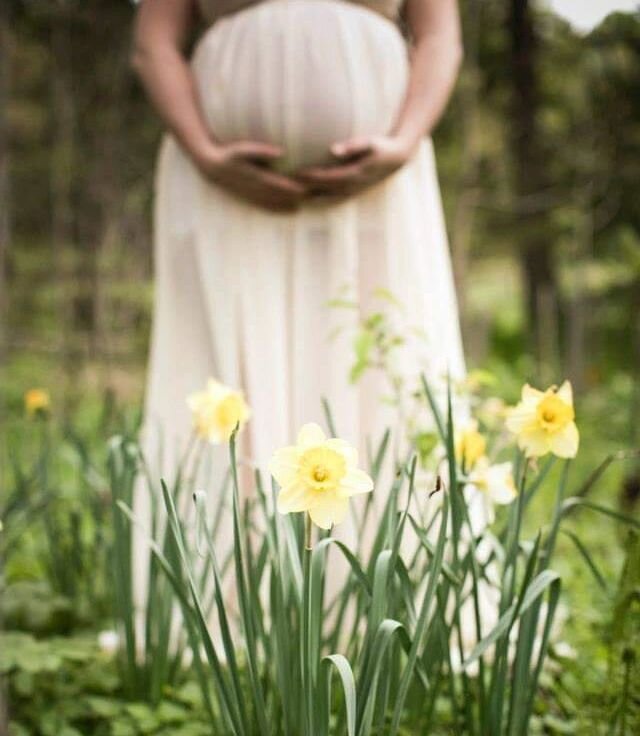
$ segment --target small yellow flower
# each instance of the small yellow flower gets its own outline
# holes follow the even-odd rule
[[[577,453],[579,442],[579,433],[576,425],[573,404],[572,388],[569,381],[565,381],[558,389],[554,386],[543,392],[533,388],[528,383],[523,387],[520,403],[508,411],[506,427],[517,436],[518,445],[525,453],[527,457],[540,457],[550,452],[561,458],[573,458]]]
[[[486,438],[478,431],[478,422],[475,420],[469,420],[460,430],[456,432],[455,447],[455,451],[458,462],[462,463],[467,470],[473,467],[478,460],[486,454]]]
[[[187,403],[193,414],[193,421],[195,432],[199,436],[213,444],[218,444],[228,441],[237,424],[241,428],[245,425],[250,416],[250,410],[244,399],[242,392],[234,390],[213,379],[209,379],[206,390],[192,394],[187,398]]]
[[[32,388],[25,393],[24,400],[25,409],[28,416],[32,418],[39,416],[44,417],[48,415],[51,409],[51,400],[50,395],[46,390],[38,388]]]
[[[282,448],[275,452],[269,466],[269,470],[281,488],[277,501],[278,511],[282,513],[308,512],[313,522],[322,529],[328,529],[344,520],[348,510],[348,499],[355,494],[372,492],[374,482],[366,473],[357,467],[358,459],[357,451],[341,439],[327,437],[317,424],[305,424],[299,432],[296,445]]]

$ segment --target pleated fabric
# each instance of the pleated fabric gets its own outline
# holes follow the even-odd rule
[[[145,414],[145,445],[150,463],[169,476],[192,431],[186,396],[203,387],[210,376],[244,391],[253,415],[244,432],[243,453],[263,469],[275,448],[292,443],[301,424],[312,421],[324,424],[321,397],[331,405],[339,435],[364,451],[367,436],[375,442],[396,418],[396,408],[385,401],[390,389],[382,372],[370,371],[354,386],[348,379],[354,360],[353,340],[361,319],[383,308],[408,340],[394,352],[394,368],[413,388],[423,372],[441,387],[447,371],[455,381],[463,378],[465,369],[446,232],[431,141],[425,138],[411,162],[381,184],[341,204],[312,203],[292,214],[269,213],[239,200],[202,178],[171,136],[165,138],[160,152],[155,191],[155,306]],[[281,166],[286,171],[327,161],[329,144],[357,134],[386,133],[391,127],[405,95],[409,66],[406,44],[394,24],[371,10],[339,0],[271,0],[219,20],[205,33],[194,54],[193,69],[205,117],[219,140],[260,139],[281,145],[287,151]],[[149,516],[148,499],[140,492],[135,502],[140,516]],[[217,542],[222,550],[229,542],[230,526],[223,523]],[[219,477],[202,478],[215,503]],[[138,588],[144,590],[145,565],[142,553],[136,579]],[[226,465],[226,447],[214,452],[213,467]],[[381,292],[393,295],[399,306],[380,298]],[[349,523],[341,533],[349,538]]]

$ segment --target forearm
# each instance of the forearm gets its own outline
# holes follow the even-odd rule
[[[462,47],[456,3],[452,0],[409,0],[409,22],[414,42],[411,50],[410,73],[406,96],[392,133],[403,140],[410,149],[414,148],[423,136],[431,133],[442,116],[454,87],[462,58]]]
[[[168,46],[149,49],[138,49],[134,52],[133,64],[154,107],[163,121],[189,155],[196,160],[213,145],[213,140],[204,120],[191,70],[185,58],[178,49]]]
[[[197,11],[195,0],[144,0],[139,4],[135,23],[132,65],[140,78],[154,107],[165,124],[196,163],[209,156],[215,144],[207,128],[190,67],[183,52],[193,29]]]

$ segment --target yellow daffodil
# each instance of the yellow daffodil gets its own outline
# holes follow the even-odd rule
[[[51,409],[51,401],[49,393],[46,390],[38,388],[32,388],[25,393],[24,400],[25,409],[28,416],[33,418],[38,416],[43,417],[48,415]]]
[[[308,512],[313,522],[322,529],[328,529],[344,520],[348,510],[348,499],[355,494],[372,492],[374,482],[366,473],[357,467],[358,460],[357,451],[340,439],[327,437],[317,424],[305,424],[300,431],[295,445],[282,448],[276,451],[269,465],[269,470],[281,488],[277,501],[278,512],[283,513]]]
[[[574,419],[572,388],[569,381],[565,381],[559,388],[552,387],[543,392],[533,388],[528,383],[523,387],[520,403],[509,410],[507,417],[507,428],[516,435],[519,447],[524,451],[527,457],[540,457],[550,452],[561,458],[573,458],[577,453],[579,442],[579,434]]]
[[[482,522],[481,526],[493,523],[495,517],[494,510],[494,505],[505,505],[510,503],[518,496],[513,476],[512,462],[491,464],[487,457],[483,456],[477,460],[468,478],[468,487],[467,500],[469,504],[470,516]],[[478,512],[474,513],[476,506],[480,507]]]
[[[456,458],[467,470],[473,467],[478,460],[485,455],[487,443],[485,437],[478,431],[478,424],[476,420],[469,420],[461,429],[456,432],[455,445]]]
[[[187,402],[193,414],[193,421],[195,432],[199,436],[213,444],[217,444],[228,441],[237,424],[242,428],[249,418],[250,410],[245,401],[242,392],[234,390],[213,379],[209,379],[206,390],[194,393],[188,397]]]

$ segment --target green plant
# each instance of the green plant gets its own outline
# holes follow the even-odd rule
[[[610,648],[610,677],[615,686],[613,690],[613,706],[610,730],[611,736],[627,736],[637,731],[640,726],[640,533],[631,531],[627,541],[627,556],[618,587],[612,625]]]
[[[377,734],[432,733],[448,728],[458,733],[516,736],[529,733],[535,713],[538,684],[543,674],[560,594],[560,577],[550,568],[562,523],[578,507],[589,508],[638,526],[636,522],[584,499],[584,485],[568,498],[570,461],[565,461],[556,486],[556,502],[548,525],[531,539],[524,537],[523,520],[533,498],[551,478],[552,460],[539,466],[519,455],[515,458],[519,492],[497,528],[474,529],[469,512],[471,480],[455,449],[456,438],[450,394],[444,416],[425,380],[423,389],[445,452],[442,476],[432,495],[417,486],[417,457],[400,460],[369,550],[353,550],[329,535],[322,535],[310,549],[309,530],[300,518],[281,517],[275,510],[275,487],[268,494],[257,472],[255,500],[241,507],[234,436],[231,441],[234,585],[239,603],[239,619],[232,619],[223,594],[222,569],[204,497],[195,494],[199,528],[197,545],[183,527],[171,489],[162,486],[172,544],[150,540],[154,558],[172,585],[181,607],[183,624],[214,733],[312,735],[340,733],[356,736]],[[326,601],[325,587],[336,566],[326,560],[330,550],[346,559],[349,570],[333,601]],[[214,588],[214,619],[207,610],[197,551],[204,548]],[[388,432],[373,457],[370,474],[378,481],[391,442]],[[495,616],[488,615],[482,600],[488,589],[498,595]],[[358,533],[364,533],[369,504],[358,515]],[[594,573],[597,569],[585,546],[576,544]],[[123,513],[134,520],[129,504],[119,503]],[[596,483],[602,467],[585,484]],[[340,685],[338,692],[331,686],[335,674]]]
[[[158,555],[149,555],[147,570],[147,584],[143,606],[135,606],[132,573],[135,562],[135,554],[145,550],[136,549],[129,524],[121,511],[121,507],[131,508],[133,501],[134,493],[147,494],[150,504],[149,527],[144,530],[157,539],[163,558],[175,564],[179,558],[174,536],[159,512],[159,502],[162,492],[137,443],[127,436],[115,436],[109,441],[108,470],[112,504],[113,546],[111,556],[111,570],[113,585],[113,609],[122,643],[119,653],[119,663],[122,681],[128,697],[140,699],[155,705],[161,701],[165,688],[175,683],[181,674],[188,642],[184,632],[175,626],[175,596],[170,582],[162,573]],[[197,446],[192,441],[177,472],[172,488],[172,497],[176,505],[191,489],[191,476],[201,459]],[[209,573],[206,565],[200,574],[204,578]]]
[[[109,609],[108,581],[104,574],[110,541],[107,521],[110,507],[107,488],[100,470],[102,450],[94,447],[71,425],[59,427],[48,416],[24,422],[11,435],[7,454],[8,462],[3,477],[3,491],[0,497],[0,513],[4,527],[0,540],[0,556],[7,562],[4,570],[9,582],[44,578],[53,592],[68,599],[77,623],[106,616]]]
[[[165,689],[162,705],[154,709],[147,703],[126,699],[115,661],[99,649],[94,636],[59,637],[37,640],[25,633],[0,632],[0,673],[8,695],[9,709],[8,736],[54,736],[79,736],[86,733],[95,736],[136,736],[141,733],[163,736],[210,736],[210,729],[205,719],[198,686],[183,677],[174,688]]]

